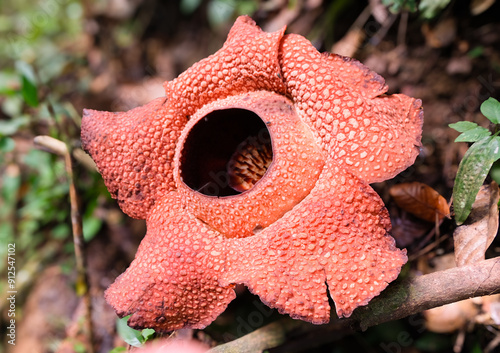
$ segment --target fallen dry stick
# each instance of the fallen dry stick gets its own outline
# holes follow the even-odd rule
[[[435,307],[469,298],[494,294],[500,292],[500,258],[497,257],[470,265],[445,270],[405,280],[388,287],[380,296],[376,298],[366,307],[358,309],[350,319],[342,320],[363,329],[385,322],[402,318]]]
[[[93,338],[93,333],[91,299],[85,254],[85,250],[81,214],[78,204],[78,195],[75,183],[71,153],[65,143],[49,136],[35,136],[34,141],[36,146],[49,152],[63,157],[65,161],[65,167],[68,180],[70,197],[71,213],[72,228],[77,274],[77,279],[76,284],[77,294],[81,296],[85,304],[85,320],[84,324],[88,335],[88,343],[87,352],[94,353]]]
[[[364,330],[372,326],[406,317],[429,309],[469,298],[494,294],[500,292],[500,256],[471,265],[454,268],[396,282],[371,301],[368,306],[357,309],[349,319],[333,319],[329,325],[317,326],[289,319],[285,319],[268,325],[234,341],[213,348],[209,353],[228,353],[233,352],[254,353],[278,346],[284,343],[288,335],[293,331],[294,337],[314,331],[339,330],[348,328]]]

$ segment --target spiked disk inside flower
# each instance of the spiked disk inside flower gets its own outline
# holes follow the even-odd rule
[[[229,179],[229,184],[234,190],[242,192],[251,189],[255,184],[259,180],[263,177],[272,161],[272,148],[270,143],[263,143],[255,136],[250,136],[238,146],[235,152],[232,156],[227,166],[227,168]],[[270,141],[270,137],[266,138]]]

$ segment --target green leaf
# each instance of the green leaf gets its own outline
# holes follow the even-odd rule
[[[259,5],[257,1],[253,0],[241,0],[237,2],[236,3],[236,9],[237,15],[252,14],[256,12],[259,7]]]
[[[491,144],[491,151],[495,162],[500,159],[500,137],[498,136],[493,136]]]
[[[122,339],[127,343],[132,346],[136,347],[140,347],[143,345],[144,339],[141,332],[132,328],[127,325],[127,322],[130,316],[130,315],[123,318],[117,320],[117,332]]]
[[[19,77],[15,72],[5,71],[0,71],[0,95],[11,96],[15,95],[17,92],[16,87],[20,86],[19,85]]]
[[[0,136],[9,136],[14,134],[22,127],[29,124],[29,117],[25,116],[20,116],[18,117],[13,119],[7,120],[0,120]]]
[[[455,139],[455,142],[475,142],[480,140],[491,135],[491,133],[488,129],[478,126],[477,127],[464,132]]]
[[[15,64],[16,69],[19,74],[21,78],[21,93],[24,100],[27,104],[33,107],[38,106],[38,98],[35,74],[33,68],[27,63],[23,61],[17,61]]]
[[[4,172],[2,176],[2,181],[0,191],[0,198],[2,201],[2,212],[0,212],[0,216],[4,212],[10,209],[14,211],[17,201],[18,203],[18,196],[19,190],[21,186],[21,175],[18,173],[6,173]]]
[[[431,19],[433,18],[443,9],[449,4],[451,0],[421,0],[418,6],[419,11],[421,12],[423,17],[427,19]]]
[[[38,97],[37,90],[36,86],[29,80],[25,77],[23,75],[22,80],[22,82],[21,93],[26,103],[32,107],[37,107],[39,103]]]
[[[180,5],[180,9],[182,13],[187,15],[191,14],[200,6],[201,2],[201,0],[181,0]]]
[[[498,161],[494,162],[492,167],[490,171],[490,175],[493,180],[498,184],[500,184],[500,161],[496,160]]]
[[[208,4],[207,13],[208,19],[212,27],[216,28],[217,27],[229,21],[235,10],[236,5],[234,0],[211,0]]]
[[[484,353],[483,349],[482,349],[480,344],[476,341],[472,349],[471,353]]]
[[[467,55],[471,58],[477,58],[483,55],[485,50],[486,49],[482,46],[476,46],[467,53]]]
[[[453,203],[455,214],[455,220],[458,225],[462,224],[467,218],[470,213],[472,205],[478,192],[494,162],[498,157],[500,153],[500,139],[489,136],[473,144],[466,153],[459,166],[453,190]]]
[[[100,230],[103,223],[101,219],[94,217],[86,217],[83,222],[83,233],[84,239],[87,243],[88,242],[93,239],[98,232]]]
[[[123,347],[117,347],[113,348],[110,352],[109,350],[109,353],[119,353],[126,352],[127,350],[127,348]]]
[[[24,77],[28,80],[34,84],[35,84],[36,80],[35,74],[33,69],[32,66],[27,63],[23,61],[20,60],[15,62],[15,66],[16,70],[20,76]]]
[[[494,98],[490,97],[490,98],[482,103],[480,109],[482,114],[489,119],[492,123],[499,124],[500,124],[500,102]]]
[[[1,136],[1,132],[0,135],[0,152],[9,152],[15,149],[15,142],[12,138],[4,136]]]
[[[144,342],[151,338],[155,334],[155,330],[150,328],[145,328],[147,329],[143,329],[141,333],[144,339]]]
[[[54,239],[61,240],[67,239],[71,233],[71,229],[67,223],[60,223],[52,229],[52,236]]]
[[[415,0],[382,0],[382,4],[387,7],[388,7],[391,12],[395,14],[399,14],[403,11],[415,12],[417,10],[417,6]]]
[[[87,351],[87,349],[83,343],[79,342],[74,342],[76,343],[73,343],[72,347],[75,353],[86,353]]]
[[[462,121],[458,122],[447,125],[457,131],[462,133],[475,128],[479,126],[475,123],[468,121]]]

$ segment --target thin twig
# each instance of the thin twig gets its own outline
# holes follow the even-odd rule
[[[407,28],[408,20],[408,11],[403,11],[401,14],[400,20],[398,28],[397,41],[398,46],[405,46]]]
[[[414,250],[414,254],[409,256],[409,260],[410,262],[428,252],[445,240],[449,238],[446,236],[441,237],[439,233],[439,229],[445,218],[443,218],[436,222],[435,227],[426,235],[424,239],[421,240]],[[428,244],[429,240],[435,236],[436,240],[430,244]]]
[[[65,168],[68,180],[70,197],[72,230],[73,235],[77,274],[76,290],[77,294],[81,296],[85,306],[85,322],[84,326],[88,336],[88,353],[94,353],[94,348],[91,300],[91,294],[90,294],[84,243],[81,214],[79,208],[78,195],[76,189],[73,171],[72,160],[70,151],[65,143],[49,136],[36,136],[34,140],[35,145],[54,154],[64,157],[65,161]]]
[[[386,21],[387,22],[384,22],[380,28],[369,41],[371,45],[375,46],[379,45],[386,35],[389,29],[391,28],[395,21],[397,17],[397,15],[391,14]]]

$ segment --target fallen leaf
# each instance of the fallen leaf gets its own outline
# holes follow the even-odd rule
[[[435,48],[441,48],[446,47],[453,43],[456,37],[457,25],[456,21],[452,18],[446,18],[448,19],[441,20],[435,25],[432,27],[427,22],[422,25],[422,32],[425,36],[426,42],[430,47]]]
[[[423,313],[426,323],[426,328],[431,331],[439,333],[451,333],[466,327],[471,323],[486,325],[500,325],[500,294],[487,296],[470,298],[465,300],[426,310]],[[425,274],[442,271],[451,268],[456,267],[454,256],[451,252],[444,255],[436,257],[430,260],[423,260],[418,263],[418,269],[421,273]]]
[[[500,326],[500,294],[496,294],[490,296],[482,297],[482,302],[480,303],[482,306],[482,311],[484,314],[480,319],[475,321],[487,325],[496,325]]]
[[[350,30],[345,36],[335,43],[332,47],[331,52],[334,53],[345,56],[354,56],[361,45],[365,37],[365,31],[360,28],[354,28]]]
[[[470,12],[474,15],[478,15],[482,13],[492,6],[495,2],[495,0],[472,0],[470,3]]]
[[[419,182],[413,182],[411,183],[404,183],[393,186],[389,191],[394,200],[399,207],[421,219],[431,222],[435,222],[437,214],[438,221],[445,217],[449,217],[450,211],[447,200],[435,190],[427,185]]]
[[[426,320],[426,328],[432,332],[441,333],[451,333],[464,327],[469,321],[473,321],[479,311],[477,307],[470,299],[467,299],[462,301],[452,303],[424,311],[423,313]]]
[[[498,209],[499,193],[499,187],[494,181],[489,185],[482,185],[472,206],[471,212],[466,222],[461,226],[457,227],[454,233],[455,255],[455,259],[457,266],[461,266],[474,263],[485,259],[485,252],[497,234],[499,223],[499,213]]]

